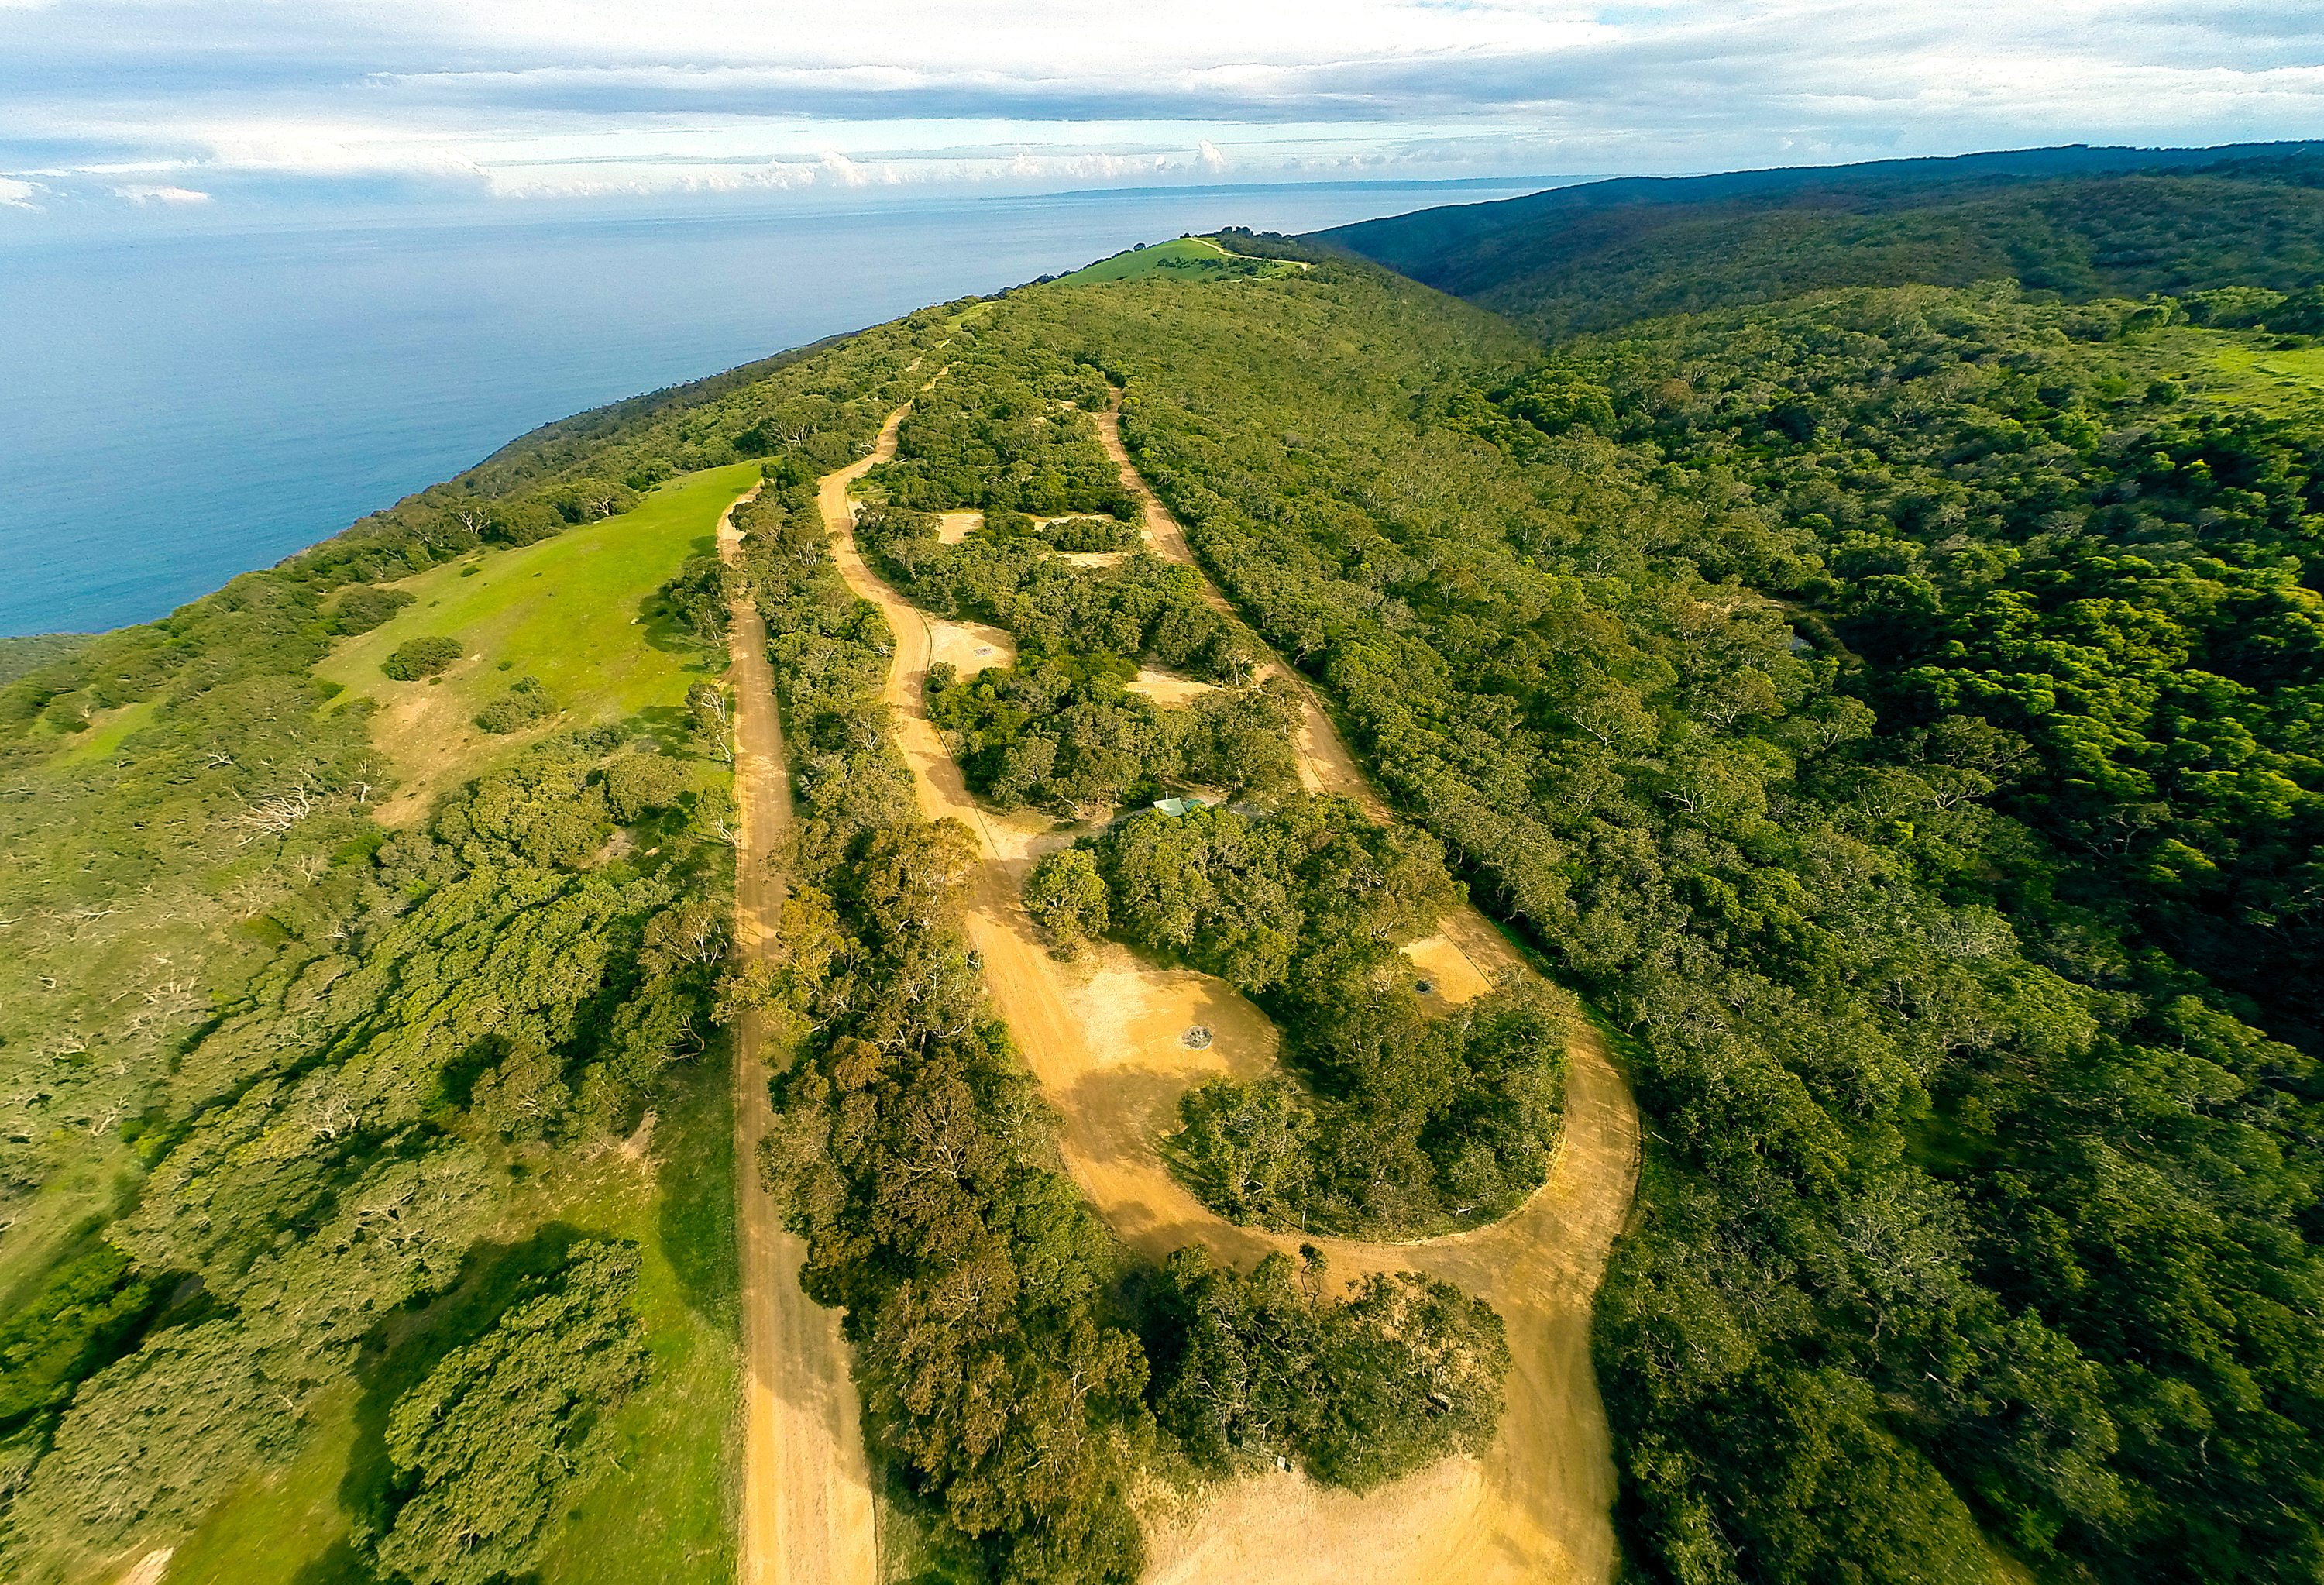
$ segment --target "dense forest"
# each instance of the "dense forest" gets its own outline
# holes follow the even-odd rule
[[[1130,284],[1105,299],[1022,294],[992,329],[1078,348],[1126,386],[1125,430],[1211,567],[1266,637],[1328,688],[1395,797],[1441,837],[1462,875],[1637,1037],[1635,1077],[1657,1143],[1600,1305],[1601,1365],[1626,1476],[1621,1516],[1637,1566],[1674,1578],[1942,1578],[1985,1573],[1987,1548],[2107,1578],[2297,1578],[2316,1562],[2315,1493],[2316,1101],[2297,932],[2313,927],[2307,858],[2314,608],[2301,539],[2313,420],[2268,412],[2208,370],[2282,336],[2174,323],[2222,315],[2223,299],[2072,307],[2005,288],[1819,299],[1751,333],[1843,362],[1796,373],[1723,353],[1738,325],[1699,322],[1545,362],[1489,320],[1357,270],[1321,268],[1302,281],[1200,294]],[[1368,351],[1318,379],[1298,350],[1361,339]],[[2170,744],[2208,733],[2237,758],[2214,770]],[[2125,472],[2185,466],[2188,484],[2125,493]],[[2243,932],[2283,952],[2246,972]],[[2065,454],[2129,459],[2079,478]]]
[[[1020,288],[544,428],[472,470],[152,624],[1,656],[0,1564],[11,1578],[78,1580],[172,1537],[196,1562],[232,1512],[303,1580],[553,1579],[700,1509],[704,1542],[660,1577],[726,1578],[721,1420],[672,1388],[697,1334],[732,1353],[718,1027],[759,1008],[795,1047],[761,1175],[808,1246],[807,1288],[846,1311],[873,1459],[953,1579],[1133,1579],[1142,1554],[1131,1488],[1287,1459],[1354,1490],[1490,1441],[1508,1355],[1489,1307],[1417,1276],[1338,1287],[1312,1252],[1231,1271],[1197,1249],[1139,1270],[1075,1194],[958,925],[974,843],[919,815],[881,696],[894,635],[838,578],[811,489],[924,388],[859,531],[874,567],[926,609],[1010,630],[1012,666],[929,677],[929,710],[980,796],[1088,828],[1033,873],[1026,899],[1064,953],[1102,933],[1254,994],[1287,1034],[1280,1074],[1190,1094],[1172,1164],[1209,1203],[1248,1225],[1376,1234],[1472,1225],[1537,1184],[1558,1123],[1559,1018],[1546,991],[1423,1018],[1393,954],[1465,888],[1619,1033],[1647,1134],[1637,1207],[1598,1297],[1595,1359],[1614,1436],[1626,1568],[1667,1581],[2311,1580],[2324,1574],[2324,1086],[2317,967],[2324,894],[2324,314],[2315,157],[2288,149],[2097,173],[2097,158],[1595,196],[1406,226],[1398,263],[1480,308],[1294,239],[1227,239],[1305,270]],[[704,554],[653,568],[631,639],[691,668],[647,705],[596,703],[434,626],[411,586],[503,567],[735,464],[758,464],[741,582]],[[769,622],[798,803],[776,956],[732,972],[724,608],[746,585]],[[494,668],[460,772],[410,818],[376,818],[417,760],[384,731],[391,687],[427,694],[473,660]],[[1254,679],[1278,655],[1323,696],[1394,810],[1389,821],[1294,790],[1289,683]],[[1090,420],[1118,400],[1123,436],[1235,611],[1213,610],[1190,571],[1130,549],[1136,516]],[[316,673],[366,635],[382,649],[374,698]],[[649,1209],[625,1165],[657,1126],[680,1134]],[[1169,709],[1128,686],[1154,666],[1213,689]],[[602,1507],[615,1470],[665,1507]],[[1112,818],[1184,790],[1212,806]],[[934,514],[969,509],[982,526],[948,544]]]
[[[2140,295],[2238,285],[2285,290],[2312,284],[2324,264],[2324,149],[2312,143],[2194,150],[2062,149],[1660,180],[1628,179],[1562,189],[1502,203],[1430,210],[1318,233],[1312,244],[1367,257],[1507,316],[1545,337],[1610,328],[1646,316],[1697,312],[1846,286],[1924,284],[1960,286],[2003,279],[2076,297]]]

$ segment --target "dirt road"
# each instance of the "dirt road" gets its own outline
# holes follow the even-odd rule
[[[1630,1200],[1638,1150],[1636,1110],[1601,1042],[1585,1027],[1572,1047],[1564,1137],[1548,1181],[1510,1220],[1467,1234],[1398,1246],[1320,1239],[1340,1276],[1421,1268],[1489,1298],[1507,1322],[1514,1363],[1501,1433],[1482,1460],[1453,1460],[1360,1500],[1287,1474],[1231,1481],[1194,1509],[1160,1516],[1149,1525],[1152,1580],[1175,1582],[1426,1581],[1460,1585],[1610,1580],[1616,1557],[1609,1515],[1616,1479],[1589,1350],[1590,1302]],[[1222,1072],[1259,1073],[1273,1059],[1274,1031],[1256,1008],[1209,976],[1153,969],[1117,946],[1078,966],[1052,960],[1018,900],[1028,851],[1023,840],[978,807],[923,708],[924,678],[939,628],[872,573],[857,553],[847,487],[865,467],[893,454],[899,412],[865,463],[824,480],[819,500],[843,576],[886,613],[898,639],[887,693],[925,813],[959,818],[980,834],[986,853],[965,922],[996,1006],[1061,1120],[1060,1156],[1081,1189],[1128,1244],[1151,1259],[1194,1241],[1244,1267],[1268,1249],[1299,1242],[1232,1226],[1203,1206],[1167,1171],[1156,1145],[1183,1090]],[[1307,712],[1299,744],[1312,786],[1383,807],[1305,684]],[[1496,930],[1467,909],[1446,923],[1442,938],[1485,979],[1517,960]],[[1103,433],[1129,483],[1147,502],[1147,536],[1157,552],[1192,563],[1183,533],[1142,486],[1110,420]],[[1189,1050],[1178,1036],[1195,1021],[1217,1033],[1210,1050]]]
[[[857,1401],[837,1313],[816,1305],[798,1282],[805,1245],[781,1227],[773,1200],[757,1184],[756,1147],[770,1121],[762,1027],[755,1015],[736,1027],[735,1147],[746,1404],[738,1575],[742,1585],[872,1585],[877,1579],[875,1519]],[[782,742],[762,619],[747,596],[732,607],[729,677],[736,697],[736,793],[739,808],[735,933],[738,956],[763,953],[783,889],[764,862],[790,815]],[[730,510],[719,523],[719,554],[732,565],[741,548]]]

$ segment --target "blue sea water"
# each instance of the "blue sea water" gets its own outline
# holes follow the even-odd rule
[[[924,200],[816,210],[297,228],[0,244],[0,634],[104,629],[157,617],[243,571],[270,563],[469,465],[535,425],[942,301],[1071,269],[1132,244],[1231,223],[1296,233],[1447,202],[1483,201],[1538,189],[1539,180],[1497,189],[1338,185]]]

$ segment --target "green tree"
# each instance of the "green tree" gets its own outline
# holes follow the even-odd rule
[[[1024,887],[1024,905],[1059,950],[1069,954],[1078,952],[1086,939],[1103,933],[1109,925],[1107,889],[1092,852],[1077,846],[1044,855],[1028,871]]]
[[[443,636],[428,636],[410,639],[397,647],[382,664],[382,669],[389,677],[400,680],[416,680],[439,674],[461,658],[466,650],[457,640]]]
[[[542,1558],[564,1508],[608,1466],[601,1431],[605,1418],[649,1375],[650,1362],[632,1307],[639,1257],[628,1247],[584,1242],[544,1291],[516,1303],[484,1337],[448,1354],[389,1412],[388,1447],[396,1479],[394,1516],[374,1550],[382,1572],[421,1585],[483,1585],[522,1571]]]

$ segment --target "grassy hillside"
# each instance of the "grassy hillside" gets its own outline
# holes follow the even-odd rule
[[[10,769],[0,913],[0,1556],[11,1579],[105,1579],[147,1548],[182,1546],[173,1579],[441,1577],[443,1536],[475,1527],[494,1570],[604,1579],[728,1578],[733,1563],[724,1461],[734,1375],[725,1088],[708,1014],[733,865],[727,769],[688,698],[724,667],[711,532],[721,510],[767,469],[805,478],[867,443],[941,314],[578,423],[173,613],[69,647],[0,692],[0,754]],[[567,1405],[499,1412],[461,1387],[492,1359],[500,1398]],[[434,1430],[402,1430],[420,1397],[445,1406]],[[550,1357],[526,1354],[521,1341],[540,1328],[567,1341]]]
[[[2180,290],[2234,282],[2292,290],[2324,273],[2324,159],[2311,143],[2189,151],[2057,150],[1662,180],[1623,179],[1488,205],[1454,207],[1337,228],[1307,240],[1359,254],[1507,315],[1546,337],[1618,325],[1637,318],[1706,309],[1847,285],[1967,284],[2004,277],[2077,298]]]
[[[527,547],[484,551],[382,586],[410,594],[413,602],[375,629],[341,642],[313,674],[370,703],[381,713],[377,738],[396,790],[382,801],[381,818],[395,825],[421,815],[447,783],[472,775],[511,744],[560,729],[627,721],[646,728],[671,749],[682,748],[692,729],[683,704],[689,684],[723,672],[724,665],[656,594],[690,558],[714,555],[716,518],[760,478],[758,464],[737,464],[688,475],[658,487],[629,511]],[[381,665],[401,643],[435,633],[458,638],[465,656],[435,677],[400,681],[386,675]],[[476,718],[524,677],[539,681],[551,712],[512,735],[487,732]]]
[[[1253,258],[1232,253],[1212,237],[1183,237],[1157,244],[1135,248],[1102,260],[1058,279],[1068,284],[1097,284],[1140,278],[1164,272],[1187,282],[1231,278],[1269,278],[1294,272],[1298,266],[1276,260]]]

